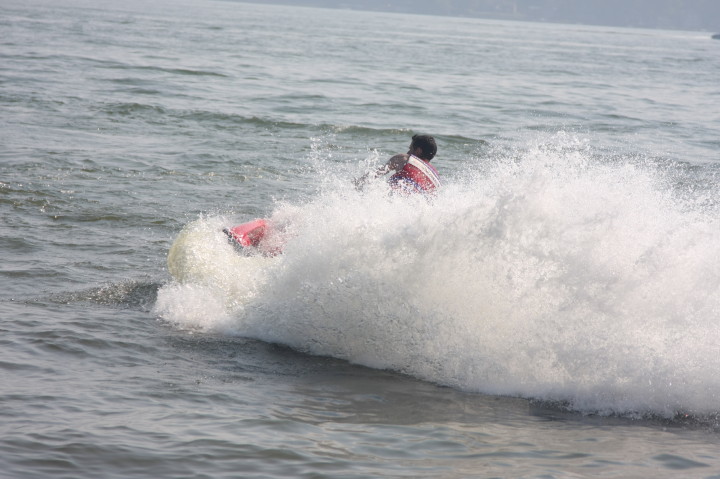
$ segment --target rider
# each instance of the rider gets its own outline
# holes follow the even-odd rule
[[[373,173],[366,174],[356,182],[360,188],[370,176],[375,177],[384,175],[391,171],[395,173],[389,178],[389,183],[393,189],[409,193],[432,193],[441,185],[437,170],[430,163],[437,151],[437,146],[434,138],[429,135],[419,135],[415,134],[412,138],[408,153],[393,155],[388,162]]]

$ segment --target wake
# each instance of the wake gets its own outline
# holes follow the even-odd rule
[[[561,402],[573,410],[611,414],[646,414],[672,417],[679,411],[700,415],[720,411],[720,339],[717,324],[720,311],[720,238],[717,211],[707,202],[708,187],[679,189],[671,171],[637,159],[603,158],[572,136],[559,136],[479,165],[480,174],[449,180],[434,200],[391,196],[381,181],[361,194],[339,177],[327,178],[318,194],[302,204],[278,203],[271,218],[288,232],[283,254],[273,258],[238,256],[220,231],[233,220],[220,217],[201,218],[181,232],[185,259],[170,267],[176,280],[159,290],[156,313],[179,327],[242,335],[289,346],[313,354],[330,356],[377,368],[390,369],[464,390]]]

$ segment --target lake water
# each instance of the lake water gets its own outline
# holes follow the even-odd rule
[[[720,87],[720,44],[705,33],[523,23],[259,5],[218,1],[5,0],[0,7],[0,406],[0,476],[16,478],[239,477],[247,478],[684,477],[720,478]],[[351,181],[407,147],[413,132],[435,134],[443,187],[434,199],[392,197],[381,179],[358,193]],[[260,217],[270,218],[285,234],[284,254],[272,257],[237,255],[221,228]],[[183,259],[167,266],[168,253],[177,239]]]

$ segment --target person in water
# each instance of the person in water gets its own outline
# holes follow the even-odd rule
[[[427,135],[421,135],[415,134],[412,139],[408,152],[395,155],[389,159],[387,163],[374,172],[365,175],[355,182],[360,189],[368,179],[384,175],[390,172],[394,172],[388,181],[394,190],[409,193],[433,193],[441,184],[438,172],[430,163],[437,152],[437,145],[434,137]]]

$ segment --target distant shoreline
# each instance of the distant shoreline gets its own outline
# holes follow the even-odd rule
[[[532,0],[484,0],[485,7],[472,5],[482,3],[478,1],[453,2],[453,6],[448,6],[443,2],[429,0],[413,2],[406,0],[387,1],[373,0],[334,1],[329,0],[229,0],[243,3],[266,4],[361,11],[427,15],[498,20],[596,26],[687,31],[710,33],[717,32],[720,27],[714,19],[720,19],[720,2],[715,6],[700,3],[698,7],[708,11],[695,10],[686,7],[678,0],[635,0],[635,8],[632,15],[625,15],[621,12],[610,11],[610,7],[594,6],[580,12],[575,9],[547,8],[529,5]],[[487,9],[490,4],[496,5],[495,10]],[[538,4],[545,0],[534,0]],[[646,5],[644,11],[639,5]]]

